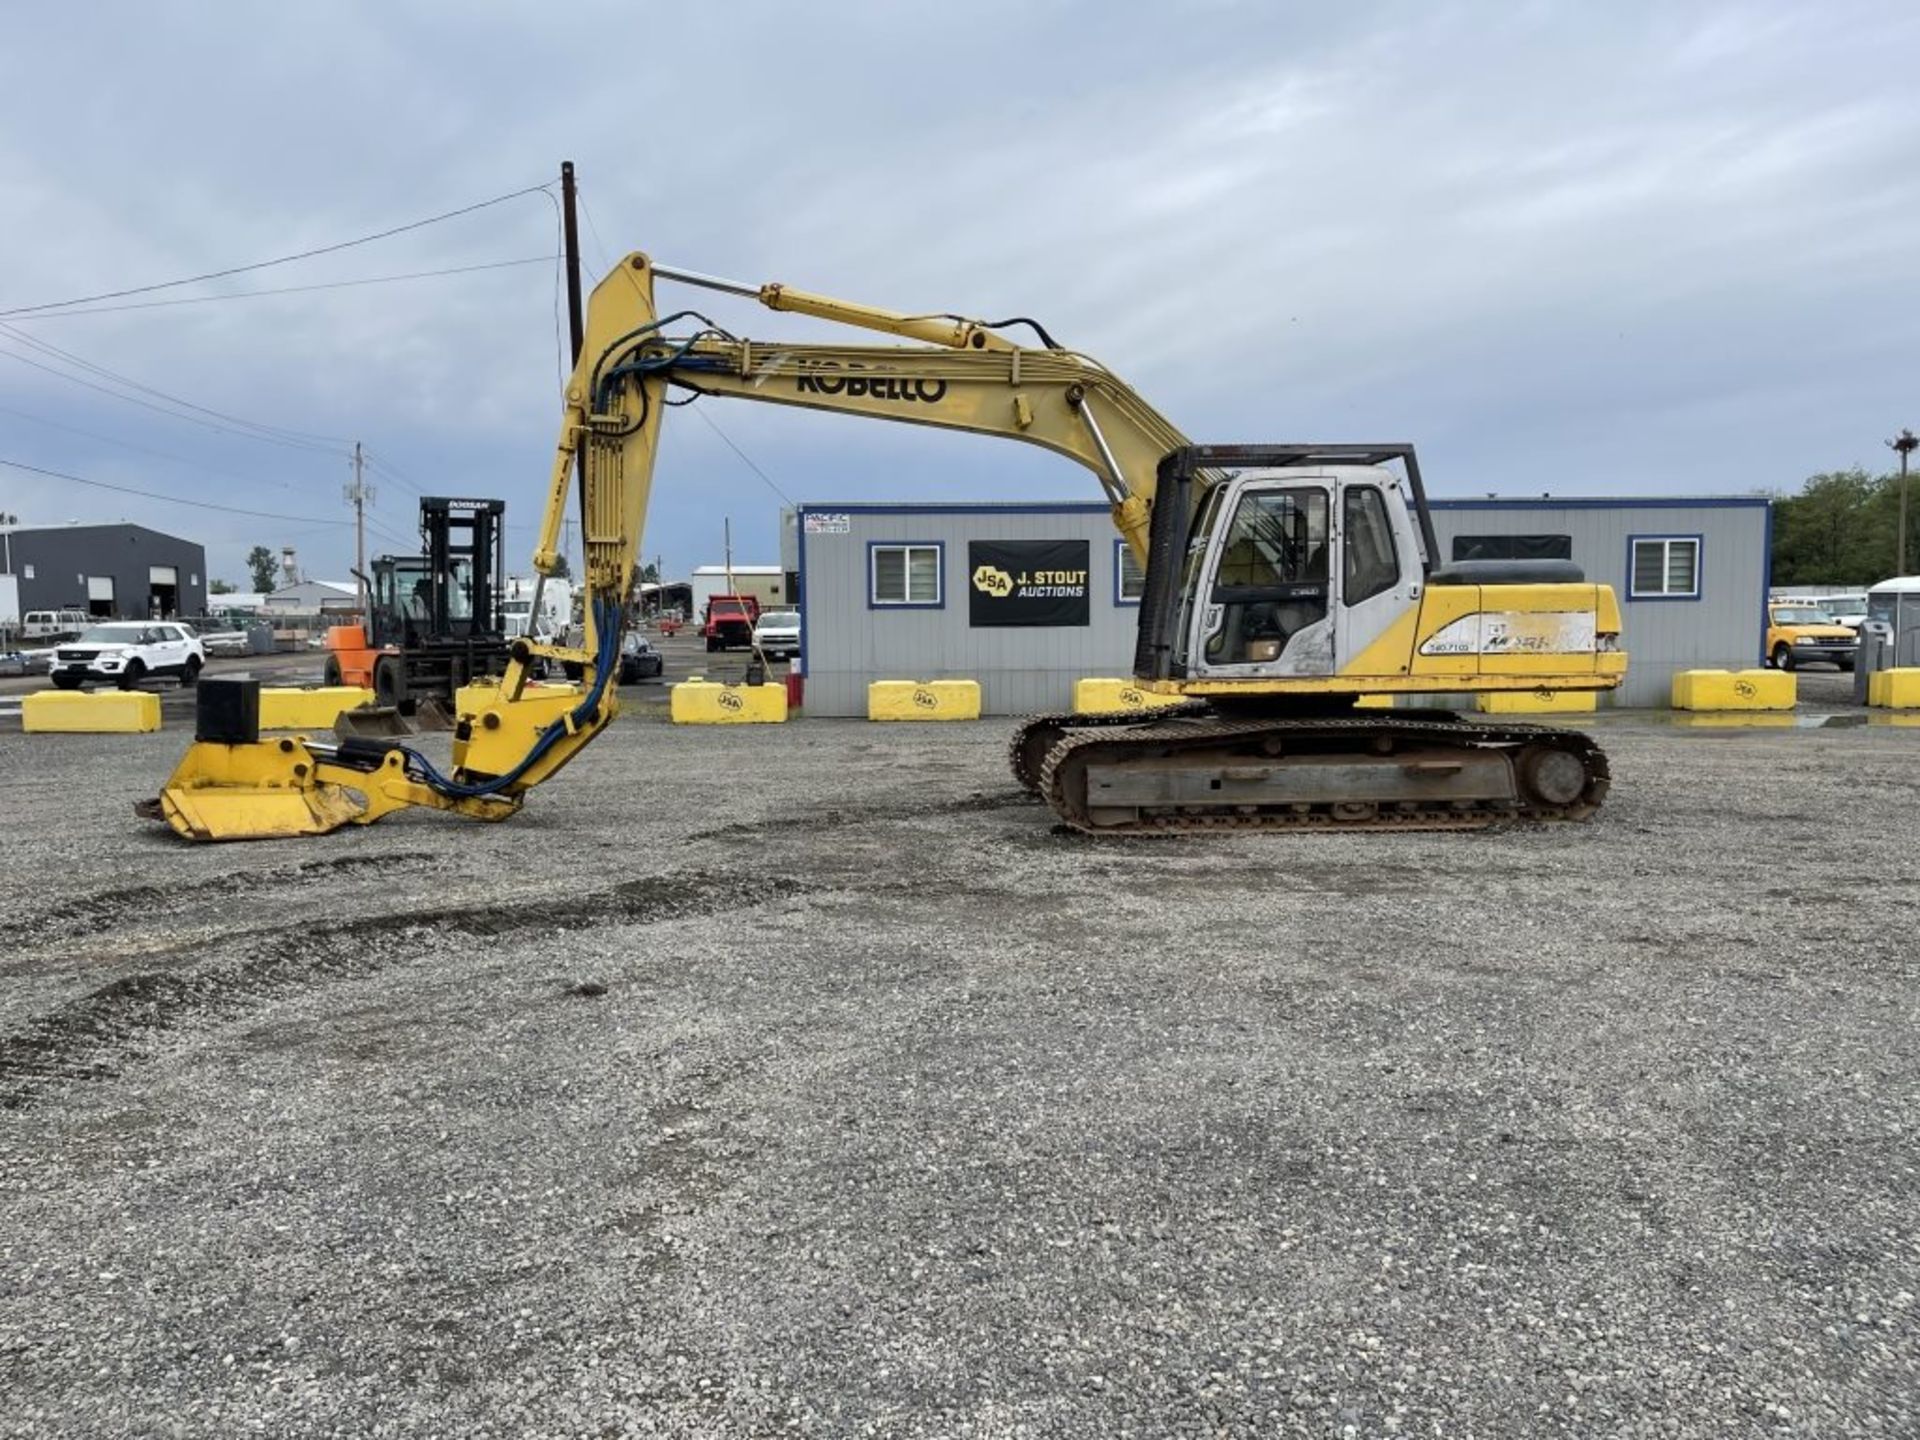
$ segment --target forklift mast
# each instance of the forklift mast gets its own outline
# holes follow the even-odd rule
[[[504,633],[504,500],[426,497],[420,501],[421,553],[379,556],[371,565],[370,603],[363,626],[337,628],[329,634],[329,682],[371,687],[378,705],[396,707],[410,714],[415,701],[432,695],[451,705],[459,688],[475,678],[502,673],[509,659],[509,642]]]
[[[501,635],[505,629],[501,581],[505,572],[505,500],[427,497],[420,501],[420,525],[426,552],[429,585],[427,631],[429,638],[455,640]]]

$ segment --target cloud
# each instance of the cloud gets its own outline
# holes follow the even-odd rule
[[[1884,4],[1162,6],[1008,1],[960,7],[574,7],[562,25],[537,12],[380,3],[262,11],[245,26],[147,7],[23,11],[0,58],[0,307],[131,285],[329,242],[550,177],[564,156],[580,162],[594,263],[636,247],[683,266],[909,309],[1038,315],[1063,342],[1100,356],[1193,435],[1213,440],[1413,438],[1436,490],[1752,490],[1877,454],[1913,399],[1893,302],[1920,279],[1910,240],[1920,216],[1920,115],[1860,79],[1912,47],[1920,21]],[[368,444],[385,464],[376,518],[405,540],[415,489],[505,495],[520,549],[543,493],[557,407],[553,273],[533,266],[401,284],[35,322],[30,332],[137,379],[237,416]],[[70,429],[0,415],[0,455],[165,492],[339,521],[342,456],[250,440],[129,406],[0,357],[0,403]],[[708,413],[795,498],[1092,497],[1081,471],[1020,447],[743,405]],[[678,416],[664,443],[646,549],[680,570],[712,558],[724,513],[755,559],[772,559],[778,499],[706,425]],[[550,251],[554,211],[540,195],[361,250],[232,282],[230,290],[484,263]],[[33,518],[128,516],[208,540],[215,574],[299,529],[3,476],[5,505]],[[765,339],[818,337],[821,329],[720,297],[686,295],[731,328]],[[297,540],[314,574],[341,574],[352,550],[344,527],[314,524]]]

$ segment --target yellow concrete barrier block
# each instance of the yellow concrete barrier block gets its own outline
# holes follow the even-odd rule
[[[1538,690],[1482,692],[1476,693],[1476,709],[1482,713],[1510,714],[1515,713],[1564,713],[1591,712],[1596,709],[1596,692],[1590,691],[1536,689]]]
[[[1159,694],[1143,688],[1131,679],[1091,677],[1076,680],[1073,707],[1076,713],[1101,714],[1141,711],[1185,703],[1181,696]]]
[[[693,678],[670,687],[670,720],[677,724],[714,724],[781,723],[788,719],[787,692],[783,685],[770,683],[759,686],[727,685]]]
[[[1868,677],[1868,703],[1872,707],[1898,709],[1920,708],[1920,668],[1902,667],[1875,672]]]
[[[977,720],[981,713],[981,693],[979,683],[973,680],[937,680],[924,682],[908,681],[872,681],[868,688],[868,719],[875,721],[942,721]]]
[[[305,688],[262,687],[259,693],[259,722],[261,730],[331,730],[340,713],[373,703],[373,691],[361,687],[338,686]]]
[[[93,692],[53,690],[28,694],[22,699],[22,730],[32,733],[140,733],[161,729],[161,708],[159,695],[141,691],[105,691]]]
[[[1750,711],[1793,710],[1797,697],[1797,677],[1791,672],[1761,669],[1735,671],[1702,669],[1677,672],[1671,682],[1671,704],[1678,711]]]

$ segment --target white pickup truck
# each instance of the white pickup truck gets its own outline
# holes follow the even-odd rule
[[[190,628],[171,621],[97,623],[83,631],[77,640],[55,646],[50,672],[52,683],[59,689],[76,689],[88,682],[117,684],[121,689],[132,689],[151,676],[174,676],[184,686],[193,686],[205,664],[204,646]]]

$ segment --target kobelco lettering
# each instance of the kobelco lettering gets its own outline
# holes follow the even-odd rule
[[[940,379],[911,379],[889,376],[872,376],[816,371],[796,375],[796,392],[806,394],[845,395],[851,398],[862,397],[909,403],[939,404],[948,393],[948,382]]]

